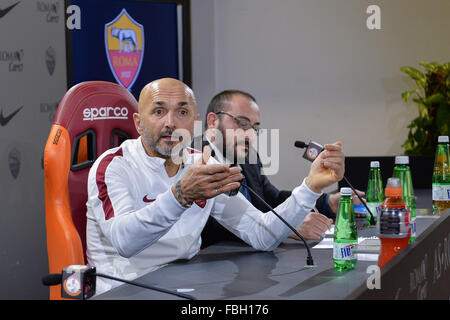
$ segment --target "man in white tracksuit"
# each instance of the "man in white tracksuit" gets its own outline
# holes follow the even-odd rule
[[[87,255],[89,264],[96,267],[98,272],[130,280],[161,267],[178,259],[189,259],[198,253],[201,243],[200,235],[210,214],[225,227],[257,250],[273,250],[292,232],[271,212],[264,213],[258,210],[240,193],[229,198],[225,193],[240,186],[239,182],[243,177],[239,167],[230,168],[225,164],[220,164],[211,157],[208,147],[203,154],[190,148],[181,149],[181,142],[173,138],[175,129],[186,130],[192,134],[194,123],[198,118],[195,97],[191,89],[178,80],[167,78],[153,81],[143,88],[139,98],[139,112],[132,115],[140,138],[127,140],[118,147],[108,150],[97,159],[90,171],[88,181],[87,222]],[[341,149],[341,142],[328,145],[311,166],[309,174],[286,201],[274,209],[294,227],[298,227],[313,207],[323,188],[342,179],[344,172],[344,155]],[[120,283],[97,278],[97,294],[110,289]],[[174,151],[182,157],[183,161],[175,161]]]

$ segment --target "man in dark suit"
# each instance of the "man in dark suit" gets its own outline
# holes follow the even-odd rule
[[[208,107],[206,116],[205,133],[203,137],[202,146],[208,145],[212,148],[214,156],[219,162],[231,164],[236,163],[240,165],[245,178],[242,184],[246,184],[251,188],[273,208],[284,202],[290,195],[292,191],[279,191],[261,171],[262,165],[259,157],[251,146],[259,131],[260,119],[260,112],[254,97],[248,93],[237,90],[226,90],[216,95],[211,101]],[[332,195],[324,194],[316,201],[316,208],[320,213],[310,212],[298,229],[301,234],[307,239],[319,239],[330,227],[333,222],[339,201],[340,193]],[[218,223],[214,218],[210,217],[202,233],[202,249],[220,241],[242,241]],[[245,187],[241,187],[240,191],[255,207],[264,212],[270,211],[266,205],[257,197],[250,193]],[[297,238],[293,233],[290,237]]]

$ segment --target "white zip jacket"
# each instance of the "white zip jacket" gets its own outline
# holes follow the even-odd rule
[[[88,180],[87,223],[87,256],[89,265],[97,267],[97,272],[131,280],[179,259],[189,259],[198,253],[201,243],[201,233],[210,213],[225,227],[257,250],[274,250],[292,231],[271,212],[263,213],[258,210],[240,193],[232,197],[222,194],[214,198],[194,202],[190,208],[185,208],[178,203],[171,190],[172,185],[182,178],[186,170],[201,154],[191,149],[185,151],[185,166],[180,168],[175,176],[168,177],[164,165],[165,159],[147,156],[140,138],[125,141],[121,146],[107,151],[96,160],[90,171]],[[304,182],[293,190],[292,196],[274,210],[293,226],[298,227],[305,217],[313,208],[317,199],[320,195],[311,191]],[[120,283],[97,277],[97,294],[110,289]],[[208,164],[218,162],[210,157]]]

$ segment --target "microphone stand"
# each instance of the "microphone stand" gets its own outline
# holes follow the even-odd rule
[[[133,281],[118,278],[104,274],[100,273],[94,273],[95,276],[104,278],[121,282],[140,287],[147,289],[161,292],[177,296],[185,299],[192,300],[196,300],[196,298],[190,295],[177,292],[161,288],[143,284]]]
[[[310,248],[308,244],[302,235],[294,228],[283,218],[278,214],[277,214],[273,208],[258,195],[255,191],[251,189],[248,185],[241,183],[241,187],[242,186],[246,187],[248,191],[249,191],[266,205],[281,221],[299,237],[303,242],[304,243],[307,250],[307,266],[310,267],[315,267],[314,264],[313,259]]]
[[[368,207],[366,203],[362,198],[356,191],[356,190],[345,176],[343,178],[346,182],[351,188],[362,204],[363,204],[370,215],[370,225],[376,225],[376,223],[374,217],[372,213]]]
[[[104,274],[95,272],[95,267],[91,267],[88,272],[89,272],[89,277],[100,277],[129,284],[151,290],[161,292],[168,294],[177,296],[185,299],[192,300],[196,300],[196,298],[190,295],[181,293],[174,291],[144,284],[133,281],[118,278]],[[61,274],[49,274],[49,275],[42,277],[42,285],[49,286],[58,285],[62,283],[63,275]],[[86,277],[88,273],[83,273],[82,278]],[[84,296],[80,299],[87,299]],[[63,273],[65,272],[63,269]],[[81,298],[74,298],[77,299]]]

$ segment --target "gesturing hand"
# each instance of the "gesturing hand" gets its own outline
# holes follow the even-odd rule
[[[334,183],[339,181],[343,178],[345,170],[345,156],[342,150],[342,143],[339,141],[332,144],[325,144],[323,153],[322,151],[311,165],[310,171],[308,176],[306,179],[306,183],[311,190],[317,193],[322,192],[322,189]]]
[[[324,236],[326,231],[330,229],[333,220],[328,218],[320,213],[310,212],[305,218],[299,227],[298,232],[307,240],[314,240],[319,239]],[[293,233],[289,237],[294,239],[299,240],[298,236]]]
[[[239,167],[234,167],[230,168],[227,164],[206,164],[211,155],[211,150],[209,146],[206,146],[202,155],[188,169],[181,180],[178,183],[184,200],[189,204],[196,200],[208,199],[229,191],[240,187],[239,181],[244,178]],[[176,184],[172,188],[173,193],[178,199],[177,195],[179,191],[176,190]]]

